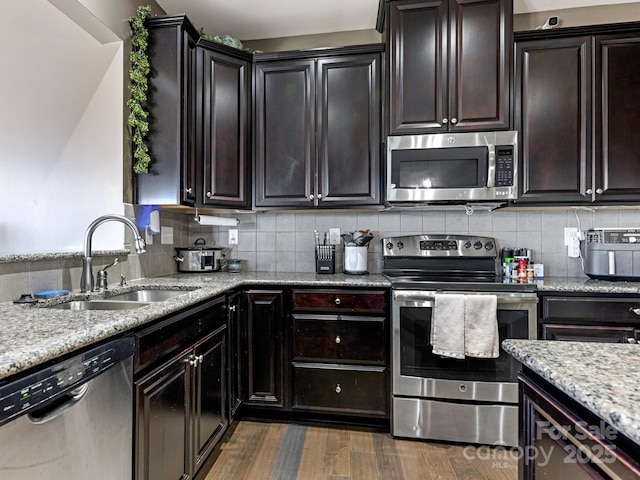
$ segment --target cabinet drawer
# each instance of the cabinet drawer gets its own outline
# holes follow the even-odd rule
[[[293,409],[300,410],[311,410],[358,415],[387,416],[387,401],[386,370],[382,367],[359,367],[336,365],[294,363]]]
[[[546,324],[541,326],[541,339],[545,340],[566,341],[596,342],[601,343],[637,343],[640,338],[640,329],[629,327],[600,326],[592,325],[587,326],[581,325]]]
[[[294,311],[340,311],[368,313],[386,313],[386,296],[384,291],[361,291],[339,290],[318,290],[306,289],[304,290],[293,290],[292,295],[292,307]]]
[[[636,324],[640,325],[640,298],[628,297],[603,297],[599,296],[587,297],[562,297],[548,296],[543,299],[543,323],[559,319],[564,321],[574,319],[581,323],[587,323],[593,321],[604,322],[613,324],[617,323]]]
[[[219,297],[213,300],[185,310],[139,331],[135,333],[136,341],[136,354],[134,358],[134,370],[136,374],[154,364],[158,364],[180,351],[189,347],[199,340],[226,324],[226,297]]]
[[[328,315],[309,315],[299,314],[293,316],[294,333],[293,338],[294,360],[301,359],[313,361],[326,361],[333,362],[385,364],[386,352],[385,317],[332,316]]]

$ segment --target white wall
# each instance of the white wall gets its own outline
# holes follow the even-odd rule
[[[0,254],[66,251],[82,251],[84,231],[92,220],[105,213],[123,213],[122,193],[123,45],[121,41],[104,45],[97,41],[45,0],[1,0],[0,5],[0,60],[2,67],[0,78]],[[124,241],[123,225],[110,223],[100,227],[94,238],[94,249],[122,248]]]

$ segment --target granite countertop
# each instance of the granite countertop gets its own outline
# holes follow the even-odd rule
[[[503,349],[540,376],[581,404],[640,446],[640,346],[636,344],[513,340],[505,340],[502,344]]]
[[[125,287],[110,287],[109,295],[145,288],[164,288],[184,290],[184,294],[167,301],[153,303],[139,308],[127,310],[94,310],[76,311],[46,308],[32,305],[20,305],[9,302],[0,303],[0,380],[90,345],[129,331],[189,306],[214,297],[239,286],[262,285],[354,287],[367,287],[388,288],[390,284],[383,276],[374,274],[361,276],[338,274],[331,275],[256,273],[229,273],[215,272],[206,274],[182,274],[132,281]],[[72,292],[68,295],[40,302],[45,305],[73,300],[104,298],[104,293],[82,294],[78,292]]]
[[[0,303],[0,380],[90,345],[129,331],[201,301],[214,297],[236,287],[253,285],[296,286],[366,287],[389,288],[391,283],[381,275],[373,274],[362,276],[338,274],[325,275],[293,273],[248,272],[236,274],[217,272],[202,274],[176,274],[168,276],[131,281],[127,287],[110,287],[110,293],[115,294],[143,288],[168,288],[186,291],[183,295],[167,301],[154,303],[137,309],[114,311],[99,310],[79,311],[62,310],[15,304],[11,302]],[[592,280],[584,278],[562,278],[549,277],[535,282],[538,292],[564,292],[640,294],[640,282],[612,282]],[[67,296],[58,298],[53,302],[61,302],[73,299],[100,298],[105,294],[94,293],[89,295],[72,292]]]

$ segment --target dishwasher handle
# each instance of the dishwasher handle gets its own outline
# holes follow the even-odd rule
[[[85,397],[89,390],[91,382],[91,380],[61,396],[59,399],[55,400],[44,406],[31,411],[26,417],[32,424],[39,425],[45,424],[53,420],[72,408],[80,402]]]

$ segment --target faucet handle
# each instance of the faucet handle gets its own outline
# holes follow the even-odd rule
[[[107,274],[107,269],[112,267],[119,263],[119,258],[116,257],[111,264],[106,266],[97,273],[97,288],[100,292],[108,289]]]

